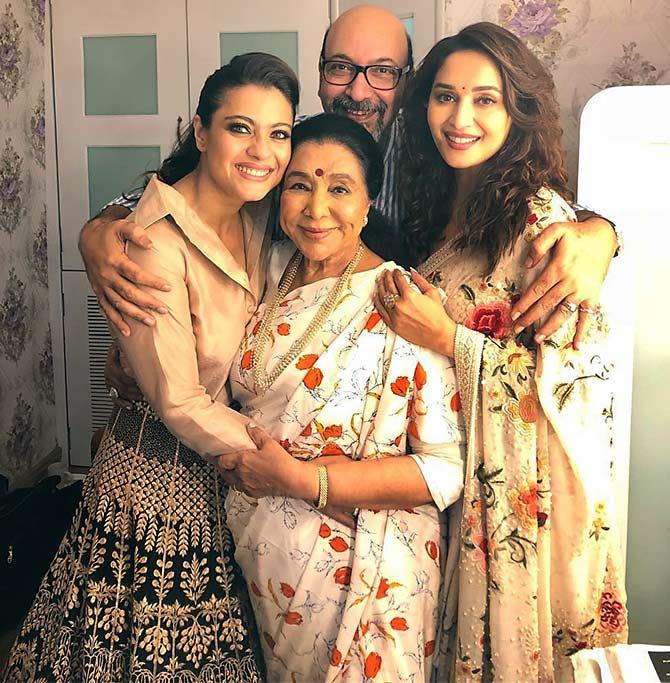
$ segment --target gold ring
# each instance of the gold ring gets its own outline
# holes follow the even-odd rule
[[[560,306],[565,310],[571,314],[575,313],[578,309],[578,305],[572,302],[570,302],[565,300],[561,302]]]
[[[395,307],[396,302],[400,297],[396,294],[386,293],[382,298],[382,302],[387,309],[391,309]]]

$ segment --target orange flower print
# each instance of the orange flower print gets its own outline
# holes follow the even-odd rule
[[[275,642],[273,638],[269,633],[263,631],[263,635],[266,642],[268,646],[271,650],[274,650],[275,644]]]
[[[391,389],[393,393],[399,396],[406,396],[410,384],[409,379],[405,376],[399,376],[391,385]]]
[[[351,567],[345,566],[337,569],[334,574],[334,579],[336,584],[346,586],[350,585],[351,577]]]
[[[427,553],[432,560],[436,560],[438,556],[439,552],[439,548],[434,541],[430,540],[425,543],[425,548]]]
[[[342,427],[339,425],[333,425],[326,427],[323,431],[323,439],[336,439],[341,437],[342,433]]]
[[[380,582],[376,596],[377,599],[385,598],[389,588],[389,584],[386,578],[381,578]]]
[[[319,536],[323,538],[326,538],[330,536],[331,532],[331,528],[326,523],[322,523],[320,526],[319,532]]]
[[[287,336],[290,334],[291,328],[289,323],[281,323],[277,328],[277,333],[282,336]]]
[[[382,599],[386,597],[389,589],[402,585],[396,582],[389,582],[386,578],[382,577],[380,581],[376,595],[376,599]]]
[[[475,546],[473,550],[473,559],[479,571],[485,575],[487,574],[488,560],[489,554],[492,555],[495,549],[495,542],[488,543],[490,542],[483,534],[479,533],[480,534],[473,534],[471,540],[473,545]]]
[[[457,412],[461,411],[462,407],[460,392],[456,392],[452,397],[450,403],[450,407],[453,412]]]
[[[303,377],[303,382],[308,389],[313,390],[320,385],[323,379],[323,375],[322,371],[318,368],[311,368],[306,374],[304,378]]]
[[[427,377],[426,372],[421,363],[417,363],[414,373],[414,382],[417,390],[421,390],[427,381]]]
[[[603,629],[612,633],[618,633],[622,631],[626,621],[626,611],[622,603],[616,599],[615,595],[609,591],[605,591],[602,595],[600,603],[600,624]]]
[[[321,451],[321,455],[344,455],[344,451],[337,445],[332,443],[328,443],[323,447]]]
[[[261,597],[262,597],[262,593],[260,589],[255,582],[251,581],[251,587],[252,591],[256,596]]]
[[[293,587],[286,583],[282,582],[280,584],[280,589],[283,595],[288,598],[292,598],[295,594]]]
[[[300,436],[310,436],[312,432],[312,424],[311,422],[306,425],[302,431],[301,430]]]
[[[537,483],[526,483],[508,491],[508,498],[512,509],[519,522],[524,528],[529,529],[534,528],[538,521],[539,508],[538,491]]]
[[[308,354],[300,357],[296,364],[296,368],[301,370],[310,368],[314,365],[318,358],[318,354]]]
[[[302,624],[303,618],[301,614],[295,611],[288,611],[285,615],[285,622],[290,625],[298,625]]]
[[[283,439],[279,441],[280,444],[284,450],[289,451],[290,449],[290,441],[287,439]]]
[[[373,312],[369,317],[365,325],[365,329],[369,332],[378,324],[381,319],[380,313]]]
[[[409,629],[406,619],[401,617],[396,617],[391,620],[390,624],[391,628],[397,631],[405,631]]]
[[[330,658],[330,665],[335,667],[340,665],[342,659],[342,655],[340,651],[334,645]]]
[[[336,536],[328,542],[332,549],[337,552],[343,552],[348,550],[349,546],[347,542],[340,536]]]
[[[529,424],[537,422],[537,414],[538,410],[537,401],[535,397],[532,393],[528,393],[521,396],[518,407],[519,415],[524,422]]]
[[[425,657],[429,657],[433,655],[435,647],[435,640],[431,640],[427,642],[426,643],[424,647],[424,655]]]
[[[243,355],[241,361],[241,369],[248,370],[251,366],[253,358],[253,350],[247,350]]]
[[[364,667],[364,674],[367,679],[371,679],[375,678],[381,668],[382,660],[381,656],[375,652],[372,652],[366,657]]]
[[[398,447],[400,447],[403,439],[404,434],[400,434],[394,439],[393,443]]]

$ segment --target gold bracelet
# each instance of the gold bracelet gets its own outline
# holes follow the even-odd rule
[[[326,507],[328,496],[328,480],[327,469],[324,465],[317,468],[318,480],[318,499],[316,505],[316,509],[320,510]]]

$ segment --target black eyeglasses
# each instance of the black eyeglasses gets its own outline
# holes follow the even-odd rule
[[[353,82],[359,73],[363,73],[368,84],[373,88],[379,90],[391,90],[397,87],[401,77],[410,71],[410,66],[398,67],[382,64],[363,66],[340,60],[327,60],[322,57],[320,61],[320,68],[326,82],[335,85],[348,85]]]

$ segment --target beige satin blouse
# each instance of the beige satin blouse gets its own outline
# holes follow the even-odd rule
[[[117,335],[122,352],[122,366],[136,380],[145,397],[168,428],[187,446],[203,455],[213,455],[254,446],[244,429],[248,419],[228,407],[229,395],[226,384],[231,364],[243,336],[246,324],[255,310],[263,291],[271,233],[267,226],[270,198],[245,206],[242,211],[247,272],[233,257],[212,228],[203,223],[178,191],[153,177],[145,190],[132,219],[147,231],[153,245],[152,250],[145,250],[128,243],[127,252],[130,258],[144,269],[167,280],[172,285],[172,291],[158,295],[170,312],[156,315],[156,326],[150,327],[130,319],[131,336]]]

